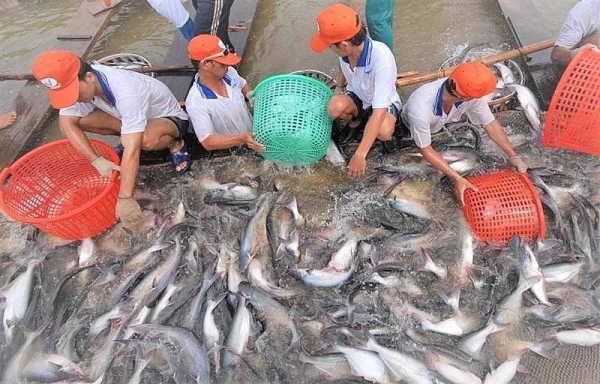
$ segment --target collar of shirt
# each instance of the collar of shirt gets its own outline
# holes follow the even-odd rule
[[[194,80],[199,91],[202,97],[206,99],[218,99],[217,95],[213,90],[201,83],[198,74],[196,74]],[[227,73],[223,77],[223,82],[224,80],[227,85],[231,86],[232,79],[231,79]]]
[[[439,116],[439,117],[443,116],[443,104],[442,100],[443,92],[445,86],[445,82],[443,82],[438,90],[435,101],[434,112],[435,116]],[[464,101],[459,101],[454,104],[454,105],[457,109],[463,102]]]
[[[371,62],[372,46],[372,41],[370,37],[366,37],[364,41],[364,46],[357,64],[356,67],[365,67],[369,66]],[[349,60],[347,56],[343,57],[342,56],[342,60],[349,64]]]
[[[93,73],[95,74],[97,78],[102,90],[104,95],[110,104],[111,106],[115,107],[116,105],[116,100],[111,90],[106,77],[101,71],[92,68]]]

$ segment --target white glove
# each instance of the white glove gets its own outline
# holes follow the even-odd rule
[[[105,177],[109,177],[114,169],[115,170],[120,171],[120,166],[105,158],[99,156],[90,163],[101,175]]]
[[[516,168],[517,172],[522,173],[526,172],[528,168],[528,167],[522,160],[519,155],[517,155],[509,157],[509,162]]]
[[[251,107],[249,108],[254,108],[255,100],[254,92],[252,89],[245,94],[245,96],[248,100],[248,105]]]

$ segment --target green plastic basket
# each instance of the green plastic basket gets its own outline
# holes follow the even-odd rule
[[[255,140],[264,145],[266,149],[263,154],[266,158],[275,162],[290,164],[311,164],[319,160],[325,155],[330,141],[332,126],[332,122],[327,112],[327,104],[333,93],[331,89],[321,82],[303,75],[286,74],[269,77],[260,82],[254,90],[255,100],[253,130]]]

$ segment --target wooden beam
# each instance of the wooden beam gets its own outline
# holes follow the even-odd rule
[[[3,144],[3,148],[0,152],[0,169],[10,165],[20,153],[23,147],[33,132],[41,128],[53,111],[45,88],[34,81],[28,81],[23,87],[15,99],[15,109],[19,117],[12,128],[0,130],[0,140]],[[102,11],[104,7],[104,0],[84,0],[80,6],[66,26],[64,30],[68,36],[90,36],[90,39],[63,39],[58,40],[50,49],[63,49],[70,50],[85,59],[104,30],[112,16],[118,8],[114,6],[117,2],[113,0],[113,6],[105,11]]]

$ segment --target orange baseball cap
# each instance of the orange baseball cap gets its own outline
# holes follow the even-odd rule
[[[77,102],[79,95],[79,86],[78,75],[81,65],[80,58],[71,51],[63,50],[51,50],[41,54],[34,60],[32,71],[34,77],[43,85],[48,88],[51,103],[54,108],[64,108],[72,106]]]
[[[200,61],[207,60],[213,60],[225,65],[236,65],[241,61],[241,57],[234,53],[229,51],[228,47],[216,36],[205,34],[194,37],[188,44],[188,55],[191,59]]]
[[[472,61],[458,65],[456,69],[450,74],[449,79],[453,80],[456,86],[456,93],[457,95],[469,98],[480,98],[492,92],[496,87],[497,79],[493,72],[488,67],[482,63],[477,61]]]
[[[358,13],[353,9],[347,5],[338,3],[325,8],[317,15],[316,19],[318,31],[313,37],[310,43],[311,49],[316,52],[323,52],[329,45],[350,39],[356,35],[361,30],[362,26]]]

